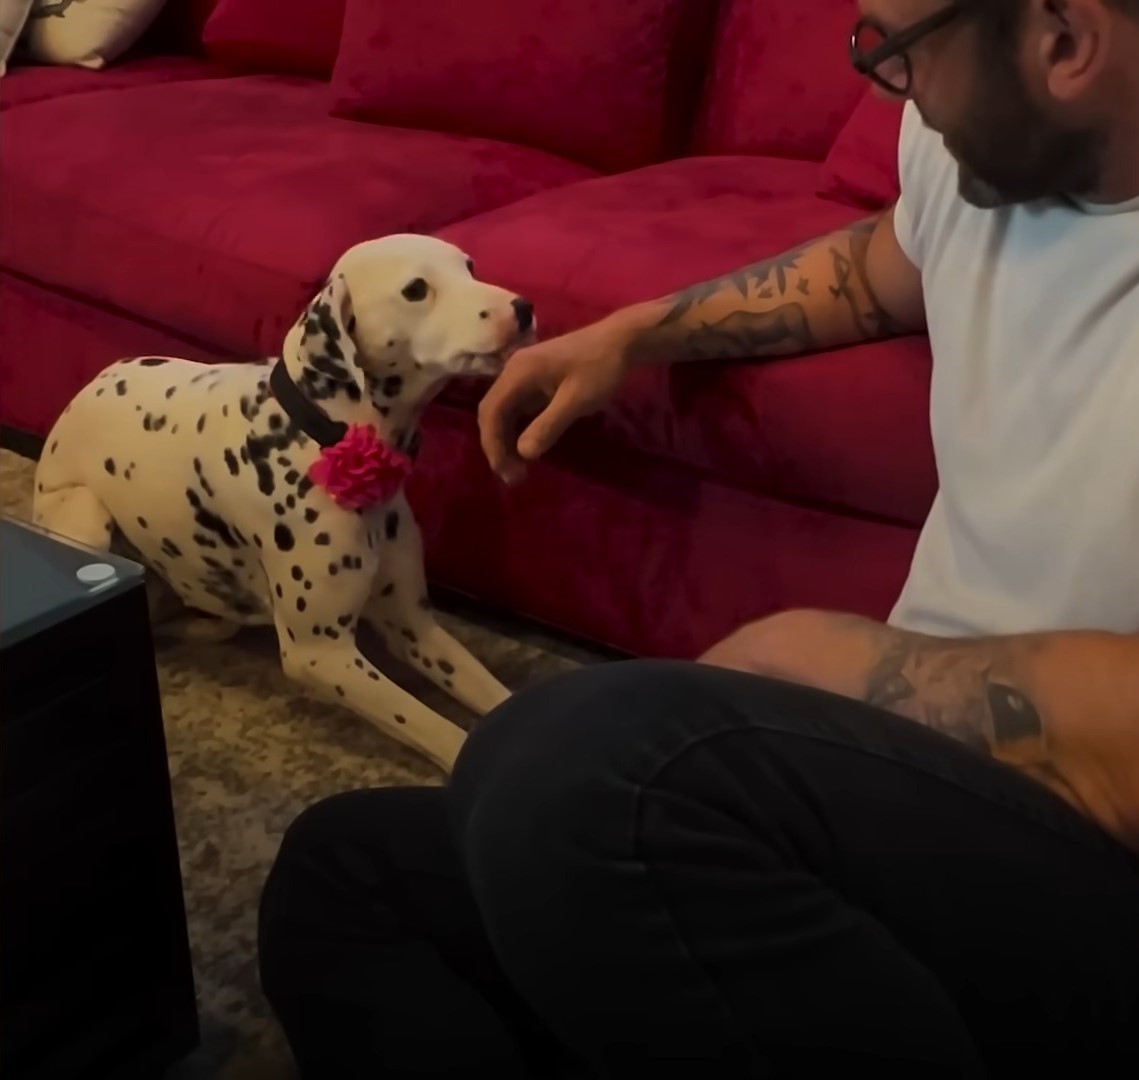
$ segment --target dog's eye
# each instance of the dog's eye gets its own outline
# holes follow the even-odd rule
[[[405,286],[402,291],[403,297],[409,301],[416,302],[422,301],[426,299],[428,294],[428,284],[423,278],[416,278]]]

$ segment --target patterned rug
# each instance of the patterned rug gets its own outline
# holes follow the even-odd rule
[[[248,632],[222,645],[158,644],[157,654],[202,1031],[202,1047],[169,1075],[168,1080],[282,1080],[295,1076],[283,1039],[260,992],[255,959],[256,907],[260,890],[284,829],[305,807],[323,797],[353,788],[442,782],[432,766],[353,715],[300,697],[282,675],[271,631]],[[514,688],[601,657],[525,628],[452,608],[440,618],[506,685]],[[0,451],[0,508],[25,519],[30,515],[34,462]],[[392,662],[384,665],[389,674],[439,712],[467,726],[463,710],[423,678]]]

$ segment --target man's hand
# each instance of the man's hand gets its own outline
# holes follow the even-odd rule
[[[703,662],[791,681],[863,701],[936,730],[1002,762],[1041,783],[1131,847],[1139,850],[1139,637],[1088,632],[1053,633],[977,639],[943,639],[899,630],[854,616],[810,611],[786,612],[742,629],[705,655]]]
[[[572,423],[604,408],[617,392],[628,373],[627,353],[629,332],[614,318],[516,352],[481,402],[478,415],[483,450],[493,470],[507,483],[515,483],[523,477],[527,464],[546,454]]]
[[[607,406],[632,367],[676,362],[737,359],[759,361],[918,331],[925,325],[921,278],[896,241],[892,211],[662,299],[624,309],[592,326],[516,353],[485,398],[478,413],[483,447],[491,466],[507,483],[521,479],[526,465],[545,454],[572,423]]]

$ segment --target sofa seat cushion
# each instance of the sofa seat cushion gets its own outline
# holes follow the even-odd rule
[[[923,337],[765,364],[686,364],[640,371],[606,415],[582,424],[580,437],[676,460],[741,488],[892,521],[919,523],[926,513],[935,483],[928,428],[929,351]],[[536,303],[541,334],[546,338],[595,320],[620,307],[667,294],[835,230],[861,216],[858,210],[812,196],[818,170],[801,163],[746,158],[682,160],[549,192],[440,230],[471,253],[482,275],[521,292]],[[453,388],[446,399],[469,406],[467,388]]]
[[[0,207],[8,224],[0,238],[0,255],[6,267],[50,286],[67,290],[239,354],[276,352],[288,326],[344,249],[364,239],[395,232],[430,232],[447,223],[548,188],[595,175],[582,167],[533,150],[467,138],[369,126],[327,117],[327,85],[290,76],[254,76],[193,83],[177,83],[50,101],[14,110],[5,118],[5,151],[0,167]]]
[[[223,77],[230,73],[215,64],[187,56],[151,56],[100,70],[93,70],[68,66],[40,65],[13,66],[0,82],[0,111],[66,96],[97,91],[122,90],[170,82]]]

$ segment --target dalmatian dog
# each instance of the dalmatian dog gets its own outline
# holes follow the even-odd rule
[[[323,482],[319,462],[351,433],[367,432],[386,460],[404,464],[414,457],[420,413],[451,376],[496,374],[510,352],[533,337],[534,315],[530,302],[476,278],[467,255],[448,243],[420,235],[394,235],[356,245],[339,258],[326,284],[287,334],[281,357],[258,363],[200,363],[172,357],[133,358],[112,364],[74,397],[48,436],[36,474],[35,523],[95,549],[106,550],[119,539],[172,590],[190,617],[182,636],[221,639],[243,626],[274,625],[284,672],[315,696],[346,706],[449,772],[465,737],[463,731],[382,675],[359,650],[355,636],[361,621],[372,625],[390,650],[480,716],[501,704],[510,693],[436,621],[428,602],[420,533],[400,484],[391,482],[370,506]]]

